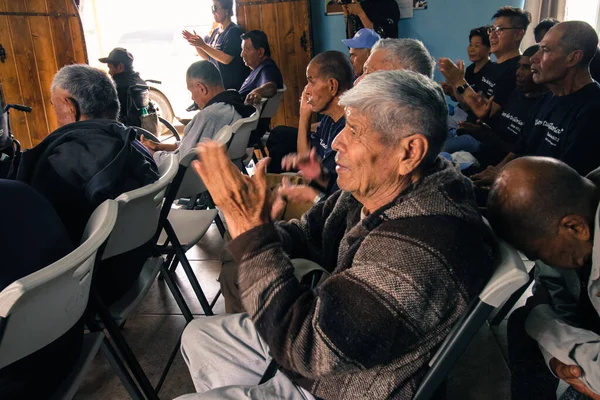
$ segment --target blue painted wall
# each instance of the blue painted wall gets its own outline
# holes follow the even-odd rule
[[[425,10],[415,10],[413,18],[400,20],[399,25],[399,36],[422,40],[431,53],[436,59],[440,57],[449,57],[454,60],[463,59],[468,64],[467,49],[469,29],[491,23],[490,19],[497,9],[505,5],[523,7],[524,0],[429,0],[429,7]],[[329,16],[324,15],[324,0],[311,0],[311,6],[315,53],[330,50],[348,51],[341,41],[344,37],[345,27],[343,15]],[[436,80],[441,80],[441,75],[436,70]]]

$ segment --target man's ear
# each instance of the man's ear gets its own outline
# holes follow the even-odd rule
[[[517,41],[521,42],[524,36],[525,36],[526,30],[522,29],[518,30],[515,30],[515,37]]]
[[[581,50],[575,50],[573,51],[567,55],[566,59],[566,63],[568,67],[573,67],[578,64],[579,64],[581,60],[583,57],[583,51]]]
[[[400,146],[399,150],[402,154],[399,163],[399,174],[404,175],[408,175],[417,169],[422,163],[428,151],[429,143],[423,134],[414,134],[401,139],[399,146]]]
[[[197,81],[196,84],[202,94],[205,95],[209,92],[208,86],[201,81]]]
[[[571,214],[564,217],[560,220],[559,227],[559,233],[573,237],[578,240],[584,242],[588,242],[591,238],[591,230],[586,218],[575,214]]]
[[[260,55],[260,59],[261,58],[265,56],[265,49],[261,47],[261,48],[258,49]]]
[[[330,93],[332,96],[336,96],[339,92],[339,83],[336,79],[332,78],[329,78],[327,82]]]

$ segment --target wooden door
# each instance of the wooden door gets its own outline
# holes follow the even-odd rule
[[[299,114],[299,101],[301,93],[306,83],[306,68],[312,57],[312,40],[310,22],[310,5],[309,0],[237,0],[237,10],[236,14],[238,23],[245,31],[255,30],[261,30],[265,32],[268,38],[273,59],[280,68],[287,90],[284,94],[282,103],[272,121],[273,126],[281,125],[298,126]]]
[[[47,135],[58,127],[55,115],[50,102],[50,88],[53,76],[62,66],[75,63],[87,63],[87,57],[82,26],[74,0],[0,0],[0,44],[4,50],[5,58],[0,56],[0,73],[6,102],[28,105],[34,110],[28,114],[15,112],[11,114],[11,125],[13,133],[20,142],[23,148],[30,148],[42,141]]]

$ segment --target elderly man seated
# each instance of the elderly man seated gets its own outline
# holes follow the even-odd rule
[[[212,139],[222,127],[233,124],[237,119],[248,117],[257,110],[253,107],[244,103],[237,91],[233,90],[225,90],[220,72],[210,61],[197,61],[190,66],[186,73],[186,82],[188,91],[190,91],[192,98],[201,110],[197,113],[184,130],[183,140],[179,143],[158,143],[141,137],[141,141],[154,156],[154,160],[158,161],[170,152],[176,152],[184,155],[191,151],[202,138]]]
[[[354,70],[355,80],[363,74],[363,66],[370,54],[371,49],[376,42],[382,38],[373,30],[366,28],[362,28],[350,39],[343,39],[342,41],[349,49],[350,58]]]
[[[156,181],[158,177],[157,166],[148,152],[135,138],[135,132],[116,121],[119,114],[119,103],[115,84],[105,72],[86,65],[76,64],[63,67],[54,77],[51,88],[51,101],[60,127],[33,148],[24,152],[16,178],[30,185],[50,202],[65,226],[73,245],[79,244],[85,226],[94,209],[108,198],[115,198],[124,192],[136,189]],[[142,246],[129,252],[104,261],[95,278],[99,285],[100,293],[106,303],[111,303],[122,295],[137,277],[146,259],[151,254],[148,246]]]
[[[228,248],[239,264],[239,282],[242,300],[248,313],[203,318],[191,322],[182,335],[182,351],[199,394],[186,397],[208,399],[245,399],[249,398],[290,399],[320,398],[325,399],[410,398],[428,368],[427,363],[473,297],[480,291],[491,271],[491,248],[485,243],[486,229],[476,208],[470,183],[438,155],[445,137],[447,108],[441,88],[432,80],[407,70],[373,73],[340,98],[348,123],[333,142],[340,190],[308,211],[301,219],[274,224],[269,214],[278,212],[270,205],[265,176],[265,161],[259,163],[255,177],[243,176],[228,159],[223,148],[214,143],[201,143],[198,149],[200,162],[193,164],[226,217],[233,239]],[[291,257],[311,259],[332,273],[315,291],[295,280]],[[263,385],[257,385],[273,357],[281,369]]]
[[[501,172],[490,192],[488,204],[488,217],[496,233],[523,252],[532,260],[542,260],[536,264],[536,282],[533,296],[528,299],[526,306],[518,309],[512,313],[508,323],[509,362],[512,372],[512,399],[554,399],[559,378],[567,382],[576,390],[593,399],[600,399],[600,299],[598,295],[600,287],[600,244],[598,207],[600,202],[598,169],[589,175],[594,181],[582,177],[572,168],[558,160],[542,157],[523,157],[507,164]]]

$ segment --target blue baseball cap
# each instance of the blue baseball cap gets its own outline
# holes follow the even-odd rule
[[[370,49],[381,38],[374,30],[366,28],[362,28],[356,33],[352,39],[342,39],[343,43],[349,48],[354,48],[359,49],[366,48]]]

